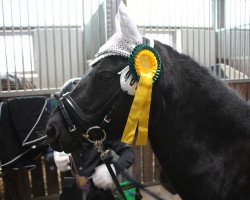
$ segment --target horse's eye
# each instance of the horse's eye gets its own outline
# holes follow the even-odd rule
[[[98,74],[99,78],[104,81],[110,80],[110,77],[111,79],[113,74],[110,72],[105,71],[107,72],[102,72]]]

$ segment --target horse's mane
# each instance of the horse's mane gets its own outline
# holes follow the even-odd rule
[[[234,126],[233,130],[237,131],[231,134],[240,134],[242,129],[244,130],[244,127],[249,127],[249,122],[245,120],[250,118],[250,108],[248,103],[240,97],[237,93],[218,78],[214,76],[208,68],[200,65],[189,56],[179,53],[171,47],[155,40],[155,47],[160,55],[162,63],[162,69],[158,84],[156,81],[153,92],[157,93],[157,98],[161,97],[161,101],[158,100],[157,103],[161,102],[161,110],[165,112],[160,112],[163,116],[171,110],[172,113],[174,110],[178,111],[185,110],[191,114],[196,112],[200,112],[209,118],[221,128],[225,130],[225,124],[228,128],[228,130]],[[246,137],[246,132],[242,134]],[[245,118],[241,119],[244,114]],[[190,105],[190,112],[188,109]]]

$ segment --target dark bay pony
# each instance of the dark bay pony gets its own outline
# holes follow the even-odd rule
[[[161,73],[157,81],[153,85],[150,115],[148,128],[150,144],[162,167],[177,191],[183,200],[250,200],[250,108],[249,104],[203,67],[189,57],[179,53],[170,47],[155,40],[154,48],[160,55],[162,66]],[[72,122],[76,123],[76,131],[70,132],[60,109],[56,109],[51,118],[47,129],[47,133],[55,150],[69,152],[81,149],[88,141],[81,136],[90,127],[101,124],[104,118],[116,103],[117,95],[121,89],[119,72],[128,65],[127,56],[109,55],[96,62],[82,79],[70,96],[84,115],[81,121],[77,119],[71,109],[66,108]],[[133,99],[133,96],[124,93],[111,119],[105,129],[107,136],[107,140],[114,139],[121,139],[122,135]]]

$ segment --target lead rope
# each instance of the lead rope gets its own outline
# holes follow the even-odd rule
[[[89,178],[88,178],[84,176],[80,176],[77,170],[77,168],[74,161],[73,157],[70,155],[69,157],[71,169],[71,173],[75,180],[76,184],[80,189],[85,191],[89,186]]]
[[[152,192],[146,188],[147,187],[136,180],[136,179],[130,176],[126,170],[122,165],[115,161],[112,161],[112,162],[118,171],[128,180],[136,187],[144,191],[150,195],[151,196],[158,200],[167,200],[165,199],[164,199],[158,195],[153,192]]]
[[[127,199],[123,191],[121,186],[120,185],[116,175],[115,174],[111,166],[109,161],[108,161],[110,157],[109,156],[110,153],[109,150],[103,151],[103,141],[96,141],[94,144],[96,148],[97,152],[101,153],[100,154],[100,157],[106,166],[110,174],[117,189],[121,196],[122,196],[123,200],[127,200]]]

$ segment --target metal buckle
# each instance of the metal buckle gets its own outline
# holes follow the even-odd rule
[[[2,179],[3,175],[2,167],[1,162],[0,160],[0,179]]]
[[[98,142],[102,143],[106,138],[106,134],[105,130],[101,128],[98,126],[92,126],[94,127],[90,127],[85,134],[82,134],[82,136],[88,140],[90,142],[94,144]],[[99,140],[95,140],[91,139],[91,133],[93,130],[97,130],[103,133],[103,137]]]
[[[110,123],[111,119],[112,118],[108,118],[107,114],[104,119],[104,120],[106,123]]]
[[[70,127],[69,125],[69,130],[70,132],[74,132],[76,130],[76,126],[75,125],[71,125]]]

